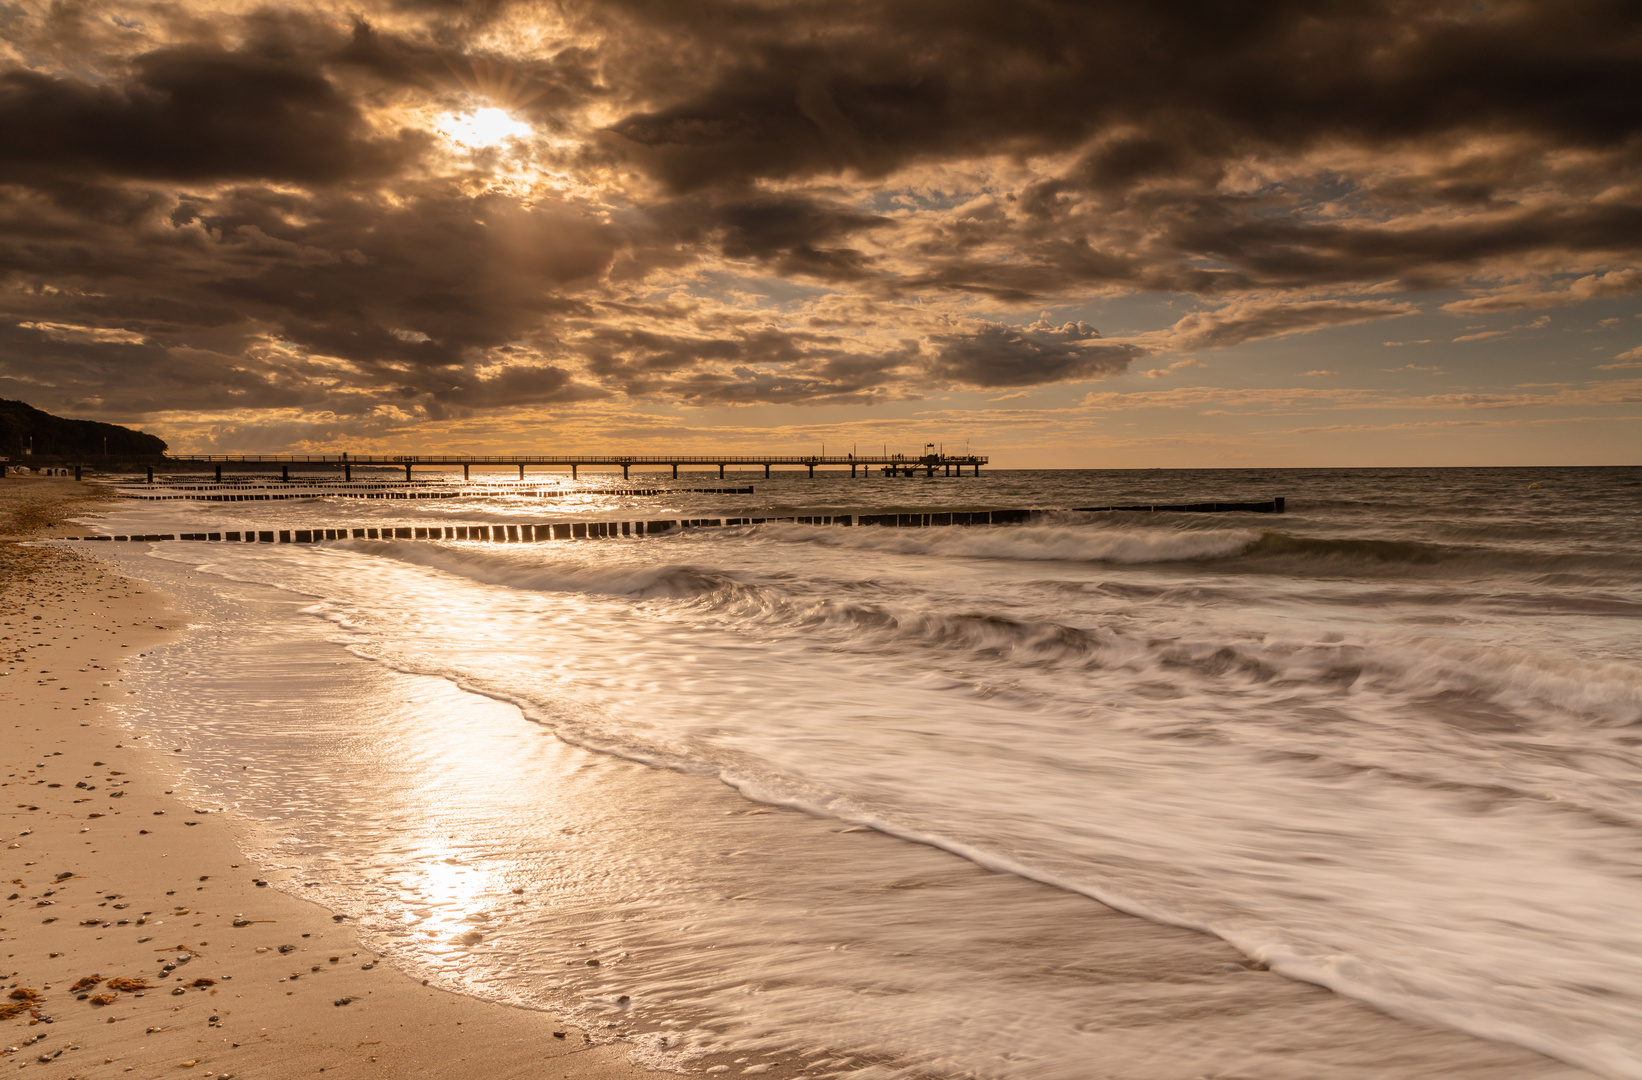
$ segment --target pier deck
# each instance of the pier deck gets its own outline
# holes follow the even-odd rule
[[[988,456],[968,454],[882,455],[676,454],[629,455],[604,453],[481,455],[439,454],[397,455],[343,455],[169,455],[162,458],[100,458],[95,456],[72,459],[30,460],[30,465],[61,465],[107,471],[147,471],[150,478],[156,473],[214,472],[219,480],[226,471],[240,474],[273,472],[288,479],[293,469],[309,473],[338,473],[351,480],[353,467],[403,467],[407,481],[416,466],[461,466],[466,479],[473,467],[516,467],[522,480],[527,468],[568,470],[574,479],[581,468],[593,466],[619,467],[625,480],[633,469],[669,468],[675,480],[682,466],[715,466],[722,480],[728,466],[760,466],[767,479],[776,466],[806,468],[812,478],[817,468],[848,468],[852,477],[869,475],[874,467],[884,475],[962,476],[967,466],[977,477]]]

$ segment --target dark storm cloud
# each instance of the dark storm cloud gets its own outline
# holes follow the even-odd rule
[[[639,23],[689,38],[692,25],[723,36],[695,89],[686,88],[664,107],[635,112],[611,126],[639,160],[677,190],[850,170],[876,177],[917,159],[1073,148],[1102,131],[1135,124],[1142,132],[1116,139],[1092,153],[1068,181],[1106,188],[1189,171],[1200,156],[1219,157],[1254,144],[1294,147],[1325,137],[1384,145],[1436,133],[1477,130],[1530,132],[1554,145],[1615,146],[1633,137],[1642,118],[1642,75],[1635,6],[1615,0],[1574,0],[1570,3],[1424,4],[1396,0],[1368,3],[1309,0],[1254,5],[1090,3],[962,4],[911,0],[899,3],[788,4],[779,17],[731,18],[722,4],[625,5]]]
[[[1598,205],[1522,208],[1488,216],[1413,226],[1390,227],[1374,222],[1344,225],[1272,219],[1269,215],[1206,214],[1181,218],[1165,230],[1174,248],[1221,257],[1234,271],[1219,288],[1203,288],[1203,292],[1228,291],[1227,287],[1294,287],[1400,278],[1410,287],[1436,287],[1451,281],[1458,272],[1536,254],[1642,253],[1642,205]]]
[[[3,378],[11,380],[11,396],[51,402],[54,406],[94,411],[126,409],[136,413],[178,409],[314,407],[325,401],[331,389],[280,363],[245,364],[237,355],[190,349],[174,349],[133,334],[137,340],[94,340],[92,329],[69,324],[0,325],[0,356],[16,358],[5,364]]]
[[[502,345],[546,316],[579,307],[564,291],[596,280],[607,265],[618,239],[608,228],[568,211],[547,206],[527,210],[503,195],[454,200],[435,193],[397,206],[353,198],[319,202],[311,225],[285,222],[281,202],[247,194],[203,221],[208,227],[238,239],[238,246],[273,248],[273,259],[253,251],[207,283],[206,288],[274,321],[290,339],[324,353],[362,362],[460,363],[467,351]]]
[[[825,280],[858,280],[871,274],[873,260],[856,249],[839,243],[850,235],[887,226],[891,223],[882,216],[863,214],[810,199],[786,198],[742,201],[715,207],[710,213],[722,226],[721,252],[732,259],[757,258],[780,274],[811,276]]]
[[[661,395],[698,404],[805,403],[863,403],[893,396],[889,388],[908,371],[919,353],[916,345],[903,342],[888,350],[866,351],[849,348],[843,339],[827,334],[749,328],[730,336],[683,336],[604,326],[589,333],[578,349],[588,359],[590,371],[605,384],[632,393]]]
[[[1086,324],[1066,324],[1058,328],[1037,324],[1023,328],[993,323],[965,333],[931,335],[930,340],[936,351],[931,371],[938,376],[963,385],[987,388],[1031,386],[1096,378],[1122,372],[1145,349],[1131,344],[1096,344],[1099,334]]]
[[[893,221],[881,215],[865,213],[836,201],[803,196],[777,196],[717,200],[684,198],[664,201],[649,208],[650,217],[673,237],[706,250],[715,249],[729,259],[756,262],[762,272],[839,282],[859,281],[874,275],[876,260],[849,242],[855,237],[893,230]]]
[[[341,412],[367,411],[376,403],[472,408],[584,399],[609,392],[578,382],[562,368],[490,355],[549,316],[581,309],[560,291],[599,278],[616,240],[607,227],[560,208],[526,210],[505,196],[451,199],[436,193],[391,203],[351,194],[317,196],[250,188],[126,214],[96,230],[36,197],[0,202],[0,267],[19,280],[82,282],[82,292],[40,287],[11,302],[34,313],[0,336],[0,359],[71,401],[100,397],[139,408],[276,408],[324,405]],[[90,327],[81,331],[28,330],[22,322]],[[482,372],[501,362],[500,374]]]
[[[441,413],[454,409],[491,409],[515,406],[590,400],[611,396],[608,391],[578,382],[572,373],[550,364],[506,368],[487,377],[472,378],[464,373],[457,383],[427,395]]]
[[[244,178],[323,183],[393,173],[405,167],[425,142],[419,137],[374,138],[363,123],[359,108],[332,84],[312,60],[200,46],[156,50],[138,58],[130,80],[118,84],[98,83],[22,70],[0,73],[0,178],[50,184],[67,178],[130,177],[187,181]]]
[[[389,203],[375,197],[305,194],[251,188],[231,190],[209,200],[181,200],[164,213],[145,204],[146,223],[136,212],[99,230],[64,218],[43,218],[38,202],[0,200],[0,221],[12,226],[9,241],[0,239],[0,266],[46,280],[77,275],[104,295],[75,301],[77,308],[144,324],[174,322],[180,332],[229,320],[256,319],[295,341],[347,359],[419,363],[458,363],[464,350],[501,344],[545,314],[577,306],[556,290],[598,279],[620,239],[607,227],[568,210],[544,205],[528,211],[506,196],[451,199],[437,191]],[[88,239],[97,257],[86,259]]]
[[[610,146],[675,191],[741,190],[760,182],[885,177],[897,169],[994,155],[1077,153],[1073,165],[1010,192],[1011,212],[929,242],[921,271],[897,278],[898,289],[941,288],[1016,303],[1106,285],[1225,295],[1243,290],[1396,279],[1413,289],[1449,284],[1480,267],[1552,251],[1627,256],[1642,250],[1634,200],[1512,207],[1522,187],[1601,190],[1634,180],[1642,160],[1642,33],[1634,6],[1615,2],[1462,4],[1282,2],[1263,5],[1086,3],[940,4],[789,4],[778,18],[730,18],[724,5],[628,5],[633,25],[690,38],[692,24],[715,46],[672,50],[701,62],[688,73],[668,64],[636,67],[672,81],[653,95],[671,103],[635,111],[612,125]],[[1389,155],[1409,168],[1378,190],[1346,173],[1310,170],[1257,193],[1224,190],[1228,175],[1253,159],[1290,157],[1343,146]],[[1386,225],[1387,197],[1416,203],[1500,207],[1498,219],[1404,228]],[[1581,176],[1552,175],[1546,154],[1579,151]],[[1423,162],[1472,138],[1490,140],[1462,162]],[[1326,223],[1304,219],[1311,205],[1334,206]],[[1010,249],[975,259],[968,252],[985,241]]]

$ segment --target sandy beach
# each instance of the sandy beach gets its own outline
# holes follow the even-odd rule
[[[103,496],[96,486],[52,478],[0,480],[0,713],[3,717],[5,903],[0,926],[5,992],[0,1051],[6,1068],[41,1069],[41,1075],[84,1078],[181,1074],[211,1077],[371,1076],[626,1077],[639,1075],[620,1046],[601,1044],[547,1014],[490,1004],[422,985],[363,950],[349,925],[319,907],[257,883],[257,873],[236,846],[232,820],[220,807],[187,805],[167,790],[176,748],[146,745],[111,722],[105,705],[121,696],[122,660],[167,639],[174,626],[163,597],[76,553],[18,545],[18,537],[73,534],[61,521]]]

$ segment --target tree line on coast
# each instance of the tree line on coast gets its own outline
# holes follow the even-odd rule
[[[118,425],[96,421],[63,418],[33,407],[22,401],[0,398],[0,455],[15,461],[32,455],[46,457],[103,455],[130,456],[158,456],[165,452],[168,444],[159,437]]]

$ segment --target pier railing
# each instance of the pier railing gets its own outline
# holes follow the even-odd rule
[[[433,454],[361,455],[344,453],[337,455],[236,455],[182,454],[167,456],[166,464],[207,463],[402,465],[406,464],[469,465],[645,465],[699,464],[704,465],[911,465],[916,467],[954,465],[984,465],[990,463],[987,455],[957,454],[909,455],[860,455],[694,454],[690,455],[660,454],[643,455],[596,453],[541,455],[535,454],[495,455]]]
[[[349,480],[355,467],[402,468],[408,481],[415,466],[460,466],[466,479],[474,466],[517,467],[521,481],[527,467],[568,467],[573,478],[586,466],[616,466],[627,479],[633,467],[667,466],[676,480],[681,466],[715,466],[722,480],[729,466],[761,466],[768,478],[775,466],[803,466],[813,478],[817,467],[848,467],[851,476],[868,475],[873,467],[891,476],[933,475],[963,476],[966,467],[976,476],[989,461],[988,455],[931,453],[922,455],[890,454],[871,455],[711,454],[589,454],[524,454],[502,455],[431,454],[358,455],[349,453],[307,455],[291,454],[273,455],[179,454],[141,458],[110,456],[31,460],[30,467],[47,464],[73,466],[77,480],[85,468],[104,471],[146,471],[151,482],[156,471],[176,473],[209,468],[221,480],[225,469],[245,473],[277,468],[287,480],[293,468],[342,473]]]

